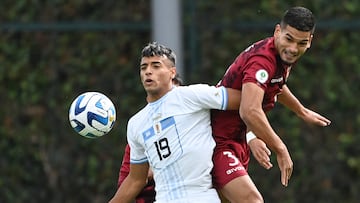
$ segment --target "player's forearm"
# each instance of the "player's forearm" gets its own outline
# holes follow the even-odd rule
[[[146,182],[141,181],[137,181],[131,180],[127,177],[122,184],[121,184],[113,198],[108,202],[111,203],[132,203],[143,188],[145,186]]]
[[[284,84],[282,93],[278,96],[278,101],[296,114],[297,116],[302,117],[306,109],[305,108],[298,99],[294,96],[286,85],[285,86]]]
[[[275,133],[267,119],[265,114],[262,110],[262,109],[257,110],[253,109],[245,108],[242,111],[240,108],[240,115],[243,120],[247,126],[247,128],[251,130],[256,136],[264,141],[271,149],[277,153],[281,153],[285,150],[287,150],[286,147],[282,141],[276,133]]]

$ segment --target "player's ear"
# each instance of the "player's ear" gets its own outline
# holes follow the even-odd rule
[[[173,80],[176,76],[176,67],[172,67],[171,70],[171,77]]]
[[[275,26],[274,33],[274,37],[278,37],[279,36],[281,32],[281,28],[280,24],[278,24]]]
[[[306,48],[307,48],[307,49],[311,47],[312,40],[313,38],[313,34],[311,34]]]

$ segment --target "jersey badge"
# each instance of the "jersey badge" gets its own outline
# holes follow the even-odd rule
[[[162,130],[162,128],[160,122],[158,122],[154,124],[154,129],[156,134],[160,134]]]
[[[267,81],[269,76],[268,72],[264,69],[261,69],[257,71],[255,76],[258,82],[262,84],[266,82]]]

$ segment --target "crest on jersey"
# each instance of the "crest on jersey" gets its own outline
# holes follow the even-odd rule
[[[160,134],[162,130],[162,128],[160,122],[156,122],[158,123],[155,123],[153,127],[154,127],[154,130],[156,134]]]
[[[256,78],[258,82],[262,84],[266,82],[267,81],[269,76],[268,72],[264,69],[261,69],[257,71],[255,75]]]

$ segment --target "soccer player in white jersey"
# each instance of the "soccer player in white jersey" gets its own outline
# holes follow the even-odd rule
[[[148,44],[142,51],[140,67],[140,78],[147,95],[146,99],[148,104],[128,121],[127,138],[131,149],[130,158],[130,172],[110,202],[115,203],[130,203],[143,188],[146,183],[149,166],[153,171],[156,187],[156,203],[220,203],[220,199],[212,185],[212,178],[210,174],[213,167],[212,156],[215,145],[210,124],[210,109],[238,109],[240,101],[240,92],[222,87],[216,87],[203,84],[175,87],[171,81],[176,76],[175,55],[171,49],[154,42]]]

